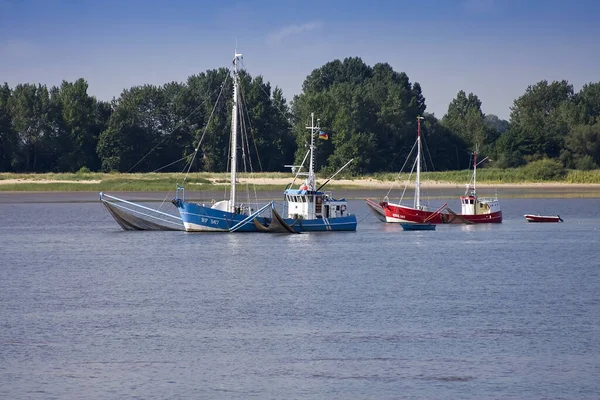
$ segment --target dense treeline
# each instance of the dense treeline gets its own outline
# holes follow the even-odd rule
[[[541,81],[529,87],[513,104],[509,122],[481,112],[482,101],[474,94],[460,91],[448,106],[447,113],[440,119],[426,112],[426,102],[419,83],[410,81],[406,73],[394,71],[387,62],[368,67],[359,57],[330,62],[313,71],[303,83],[303,91],[288,105],[280,89],[243,71],[240,75],[243,116],[240,122],[249,134],[249,141],[241,144],[249,161],[242,165],[249,171],[282,171],[284,164],[301,161],[308,141],[306,125],[313,111],[331,140],[318,142],[317,165],[325,172],[332,172],[354,157],[348,171],[358,174],[400,170],[415,140],[417,115],[424,115],[423,128],[427,155],[437,170],[465,169],[469,166],[471,150],[477,149],[491,160],[489,165],[505,168],[531,164],[555,171],[570,169],[596,169],[600,164],[600,82],[587,84],[577,94],[567,81],[553,82]],[[232,82],[227,69],[222,68],[190,76],[186,82],[132,87],[110,102],[99,101],[89,95],[87,81],[81,79],[48,89],[45,85],[20,84],[13,88],[0,85],[0,172],[74,172],[79,170],[128,172],[181,171],[198,147],[197,155],[193,160],[192,171],[224,172],[228,167]]]

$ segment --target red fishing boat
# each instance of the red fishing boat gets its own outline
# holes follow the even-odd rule
[[[552,216],[546,216],[538,215],[526,214],[524,216],[528,223],[529,222],[563,222],[562,218],[558,215]]]
[[[434,210],[429,210],[426,205],[421,204],[420,176],[421,168],[421,131],[420,124],[424,117],[417,117],[417,140],[416,172],[414,204],[411,206],[390,202],[387,196],[380,203],[369,199],[366,200],[367,205],[380,220],[389,223],[403,223],[407,222],[439,224],[446,223],[464,223],[468,224],[483,223],[502,223],[502,211],[497,197],[491,198],[478,197],[476,191],[477,152],[473,153],[474,159],[472,179],[468,185],[465,194],[461,198],[461,213],[454,212],[445,204]]]

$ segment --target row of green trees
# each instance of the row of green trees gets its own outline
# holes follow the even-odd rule
[[[417,116],[424,116],[423,129],[426,146],[426,154],[437,170],[466,169],[469,165],[471,151],[477,148],[483,156],[489,156],[492,165],[503,168],[519,166],[542,159],[551,159],[567,168],[594,169],[600,165],[600,82],[587,84],[577,94],[567,81],[553,82],[542,81],[528,87],[523,95],[514,101],[509,122],[482,112],[480,99],[474,94],[460,91],[449,105],[447,113],[440,119],[426,112],[426,103],[419,83],[411,83],[407,75],[384,63],[368,66],[359,57],[330,62],[315,70],[304,80],[302,93],[295,96],[289,107],[280,89],[243,71],[240,75],[242,117],[241,121],[251,140],[243,145],[252,170],[280,171],[293,160],[300,161],[305,154],[308,135],[305,128],[311,112],[315,112],[331,140],[318,142],[317,165],[326,172],[334,171],[353,158],[349,171],[358,174],[400,170],[415,140]],[[74,172],[83,168],[95,171],[143,172],[150,171],[181,171],[197,148],[192,171],[222,172],[228,169],[232,81],[226,68],[190,76],[186,82],[139,86],[124,90],[119,97],[110,102],[99,101],[87,93],[89,87],[84,79],[49,89],[44,85],[20,84],[11,89],[6,83],[0,88],[0,171],[23,172]]]
[[[568,168],[579,169],[596,169],[600,164],[600,82],[587,84],[576,94],[572,85],[563,80],[549,83],[545,80],[528,87],[524,95],[515,100],[511,109],[509,130],[494,142],[494,152],[500,167],[518,166],[543,158],[556,159]]]
[[[73,83],[63,82],[61,86],[48,89],[44,85],[20,84],[11,90],[6,83],[0,90],[0,171],[73,172],[83,168],[95,171],[144,172],[159,170],[173,172],[180,171],[188,161],[194,161],[193,170],[221,172],[227,170],[230,132],[232,82],[228,70],[223,68],[192,76],[184,83],[169,83],[160,87],[149,85],[139,86],[124,90],[118,98],[109,103],[96,100],[87,94],[88,85],[83,78]],[[240,121],[251,134],[254,165],[257,170],[271,171],[279,170],[294,157],[295,141],[291,134],[288,107],[280,89],[273,90],[261,77],[253,78],[243,71],[239,76],[246,118]],[[191,157],[203,137],[197,158]]]
[[[227,170],[228,162],[233,83],[228,70],[220,69],[189,77],[186,83],[172,83],[159,87],[148,85],[125,90],[118,100],[112,102],[113,113],[108,120],[106,129],[100,134],[97,148],[103,171],[177,171],[190,161],[194,162],[193,171],[223,172]],[[276,171],[292,158],[295,147],[290,131],[289,117],[285,112],[288,108],[281,90],[277,88],[271,92],[271,86],[260,77],[254,78],[242,71],[240,75],[240,85],[242,96],[241,106],[245,117],[239,121],[250,134],[251,145],[244,147],[253,151],[250,155],[255,170]],[[199,144],[198,157],[190,158]]]
[[[30,171],[72,171],[83,166],[93,169],[100,169],[100,161],[97,151],[98,137],[105,129],[112,111],[110,104],[98,101],[87,94],[87,83],[81,79],[74,83],[63,82],[60,88],[54,86],[49,90],[44,85],[20,84],[11,90],[6,83],[0,87],[0,171],[13,171],[17,172]]]

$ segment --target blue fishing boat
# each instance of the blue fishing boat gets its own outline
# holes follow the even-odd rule
[[[205,231],[212,232],[239,232],[257,231],[253,220],[258,218],[261,225],[268,226],[270,221],[260,214],[273,206],[270,202],[255,209],[251,206],[237,203],[236,181],[237,177],[238,119],[239,83],[238,68],[242,55],[235,51],[233,63],[233,100],[231,134],[231,187],[229,199],[211,203],[207,205],[185,201],[185,190],[183,186],[177,186],[176,195],[172,202],[177,207],[186,232],[201,232]]]
[[[283,232],[294,233],[328,231],[355,231],[357,226],[356,216],[347,212],[347,201],[343,199],[334,199],[331,194],[320,190],[333,176],[317,189],[314,171],[314,135],[321,130],[314,123],[314,114],[312,118],[311,131],[310,148],[306,158],[310,155],[309,172],[302,174],[300,165],[296,176],[307,175],[304,184],[297,190],[288,187],[284,193],[284,218],[277,211],[273,201],[263,205],[238,204],[236,197],[237,165],[238,108],[239,94],[238,65],[242,55],[236,52],[233,64],[233,102],[231,136],[231,185],[230,198],[209,204],[202,204],[186,201],[183,187],[178,186],[175,198],[172,202],[177,208],[186,231],[191,232]]]
[[[355,231],[357,227],[357,219],[355,215],[348,212],[346,198],[335,199],[331,192],[322,190],[334,177],[353,161],[352,159],[317,188],[316,176],[314,172],[315,161],[314,156],[315,145],[314,141],[317,134],[323,137],[319,122],[315,125],[314,113],[311,113],[311,126],[306,127],[310,132],[310,142],[309,149],[301,165],[297,166],[289,166],[295,174],[294,179],[284,193],[284,214],[286,222],[299,232],[338,231]],[[305,177],[303,183],[296,189],[291,188],[296,179],[301,176]],[[304,172],[302,170],[307,158],[309,158],[309,164],[308,171]]]
[[[429,223],[412,223],[402,222],[400,223],[404,231],[409,231],[430,230],[435,230],[437,225]]]

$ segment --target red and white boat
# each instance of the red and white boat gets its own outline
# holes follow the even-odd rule
[[[417,148],[416,173],[414,203],[412,207],[398,203],[390,202],[387,196],[380,203],[366,198],[366,203],[373,212],[381,221],[389,223],[429,223],[433,224],[452,223],[464,223],[468,224],[481,223],[502,223],[502,211],[497,197],[491,198],[478,197],[476,193],[477,152],[474,153],[474,166],[472,180],[468,185],[464,196],[461,196],[461,213],[457,213],[448,208],[446,203],[435,210],[429,210],[426,205],[421,204],[420,194],[421,146],[421,133],[420,124],[423,117],[417,117]]]
[[[523,216],[526,218],[527,222],[563,222],[562,218],[558,215],[552,216],[547,216],[537,215],[527,214]]]

